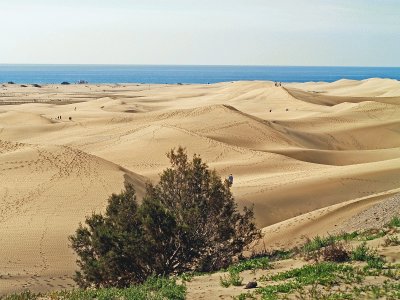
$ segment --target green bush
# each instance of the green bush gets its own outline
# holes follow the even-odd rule
[[[151,275],[164,276],[191,271],[211,271],[224,268],[231,264],[233,257],[241,253],[247,245],[260,237],[260,231],[255,227],[253,209],[244,208],[243,214],[239,212],[227,182],[223,182],[215,171],[210,171],[205,163],[196,154],[190,162],[183,147],[176,151],[172,150],[168,155],[172,166],[163,172],[157,185],[147,184],[146,193],[141,205],[137,204],[134,187],[128,185],[119,195],[113,194],[108,200],[108,204],[105,214],[94,214],[86,219],[86,226],[80,225],[75,234],[70,239],[73,250],[77,253],[79,270],[76,274],[75,280],[80,287],[121,287],[143,282]]]

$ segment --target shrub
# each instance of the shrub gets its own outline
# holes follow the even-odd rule
[[[70,83],[65,81],[60,84],[62,85],[70,85]]]
[[[212,271],[230,265],[233,257],[241,253],[246,246],[260,237],[260,231],[255,227],[253,209],[244,208],[244,213],[239,213],[227,182],[222,182],[221,178],[204,163],[196,154],[189,163],[185,150],[180,147],[176,152],[172,149],[168,156],[172,166],[163,172],[157,185],[147,184],[146,193],[141,205],[137,204],[134,187],[129,186],[118,195],[113,194],[109,199],[105,215],[94,214],[86,219],[86,226],[80,225],[75,234],[70,237],[72,247],[78,256],[78,265],[81,269],[76,274],[75,280],[81,287],[96,286],[124,286],[145,281],[151,275],[161,275],[178,274],[189,271]]]
[[[325,261],[338,262],[344,262],[349,260],[349,254],[347,250],[342,242],[336,242],[323,248],[321,252],[322,259]]]

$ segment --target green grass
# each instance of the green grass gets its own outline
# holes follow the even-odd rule
[[[354,270],[353,266],[334,263],[326,262],[319,263],[310,265],[306,265],[301,268],[291,270],[271,276],[270,279],[274,281],[279,281],[284,280],[291,279],[298,283],[302,286],[314,284],[318,284],[326,286],[329,286],[343,282],[348,283],[358,282],[362,279],[354,274]]]
[[[398,216],[394,216],[389,222],[387,225],[392,228],[395,227],[400,227],[400,217]]]
[[[265,269],[267,269],[271,268],[270,258],[266,257],[259,257],[261,258],[256,258],[240,261],[237,263],[228,267],[227,271],[234,271],[241,272],[247,270]]]
[[[94,300],[92,299],[101,300],[167,300],[169,299],[184,300],[186,295],[186,287],[183,285],[178,285],[174,279],[158,278],[152,278],[148,279],[144,284],[122,289],[113,288],[90,290],[82,290],[78,289],[76,290],[51,292],[45,296],[51,299],[64,300]],[[30,292],[22,292],[24,293],[10,295],[0,298],[2,300],[35,300],[44,296],[40,294],[34,294]]]
[[[283,293],[286,294],[290,293],[301,287],[301,285],[297,283],[293,282],[286,282],[288,283],[283,283],[275,285],[271,285],[264,287],[258,289],[255,293],[261,295],[262,299],[265,300],[272,300],[279,299],[279,294]]]

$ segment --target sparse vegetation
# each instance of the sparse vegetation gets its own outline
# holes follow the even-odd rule
[[[243,279],[240,275],[240,272],[234,269],[230,269],[232,270],[229,270],[228,275],[220,276],[220,282],[221,286],[226,287],[226,288],[232,285],[235,286],[241,286],[242,284]]]
[[[384,245],[385,247],[392,246],[396,246],[400,245],[400,240],[398,236],[388,236],[384,241]]]
[[[394,216],[389,222],[387,225],[387,226],[392,228],[399,227],[400,227],[400,216]]]
[[[93,299],[102,300],[126,300],[130,299],[141,300],[161,300],[168,299],[185,300],[186,288],[184,285],[180,285],[173,279],[150,277],[147,281],[140,285],[128,287],[123,289],[113,288],[80,290],[63,291],[51,292],[47,294],[45,299],[43,294],[36,294],[28,291],[19,294],[15,294],[0,298],[2,300],[34,300],[38,299],[71,300]]]

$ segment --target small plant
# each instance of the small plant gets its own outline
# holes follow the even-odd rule
[[[233,265],[228,268],[228,271],[232,271],[241,272],[245,270],[251,270],[255,271],[257,269],[267,269],[271,268],[271,266],[270,261],[268,257],[259,257],[261,258],[256,258],[240,261],[237,263]]]
[[[400,238],[399,240],[398,236],[389,236],[384,240],[384,244],[383,244],[385,247],[390,246],[396,246],[400,245]]]
[[[319,255],[318,251],[324,247],[325,247],[334,243],[335,243],[336,239],[334,236],[322,237],[321,237],[317,235],[312,239],[307,238],[306,242],[300,249],[300,251],[305,259],[308,260],[313,260],[318,261]]]
[[[31,291],[27,290],[28,291],[24,291],[18,294],[13,294],[2,297],[0,295],[0,299],[3,300],[35,300],[40,298],[44,295],[32,293]]]
[[[186,295],[186,287],[183,285],[178,285],[174,279],[171,279],[159,277],[149,277],[147,281],[142,284],[129,287],[123,289],[113,288],[89,289],[85,290],[79,289],[68,291],[57,291],[51,292],[47,295],[35,294],[28,291],[20,294],[15,294],[2,298],[0,297],[1,300],[28,300],[51,299],[76,300],[87,299],[110,300],[134,299],[137,300],[158,300],[165,299],[184,300]]]
[[[348,250],[347,250],[342,242],[336,242],[322,249],[321,253],[322,259],[325,261],[338,262],[343,262],[348,261],[350,257],[349,256]]]
[[[225,288],[227,288],[231,285],[230,280],[230,279],[228,276],[227,278],[225,274],[222,278],[222,276],[220,276],[220,285]]]
[[[244,278],[240,277],[240,272],[236,270],[232,269],[231,271],[230,269],[228,276],[224,275],[223,277],[220,277],[220,285],[226,288],[230,286],[230,285],[237,286],[241,286],[242,284],[243,279]]]
[[[249,292],[245,293],[243,293],[237,296],[235,296],[234,295],[233,300],[240,300],[253,299],[257,299]]]
[[[395,227],[400,227],[400,217],[398,216],[394,216],[389,222],[387,225],[392,228]]]
[[[356,247],[351,253],[351,258],[352,260],[361,261],[366,261],[369,256],[370,249],[367,246],[366,242],[363,242],[363,243]]]
[[[386,232],[383,230],[371,229],[365,231],[359,236],[359,240],[368,241],[376,239],[382,237],[386,235]]]
[[[60,84],[62,85],[70,85],[70,83],[65,81]]]
[[[194,274],[192,273],[184,273],[180,275],[180,279],[181,278],[183,282],[191,282],[194,276]]]
[[[275,261],[287,259],[291,258],[294,254],[295,251],[291,250],[287,250],[282,249],[278,250],[271,250],[273,251],[264,250],[257,252],[255,252],[253,251],[250,257],[253,259],[254,258],[262,258],[266,257],[271,261]]]
[[[351,259],[358,261],[363,261],[367,262],[368,269],[369,268],[382,269],[385,262],[382,257],[379,256],[376,251],[371,250],[366,244],[366,242],[364,242],[358,246],[352,251],[351,255]]]

